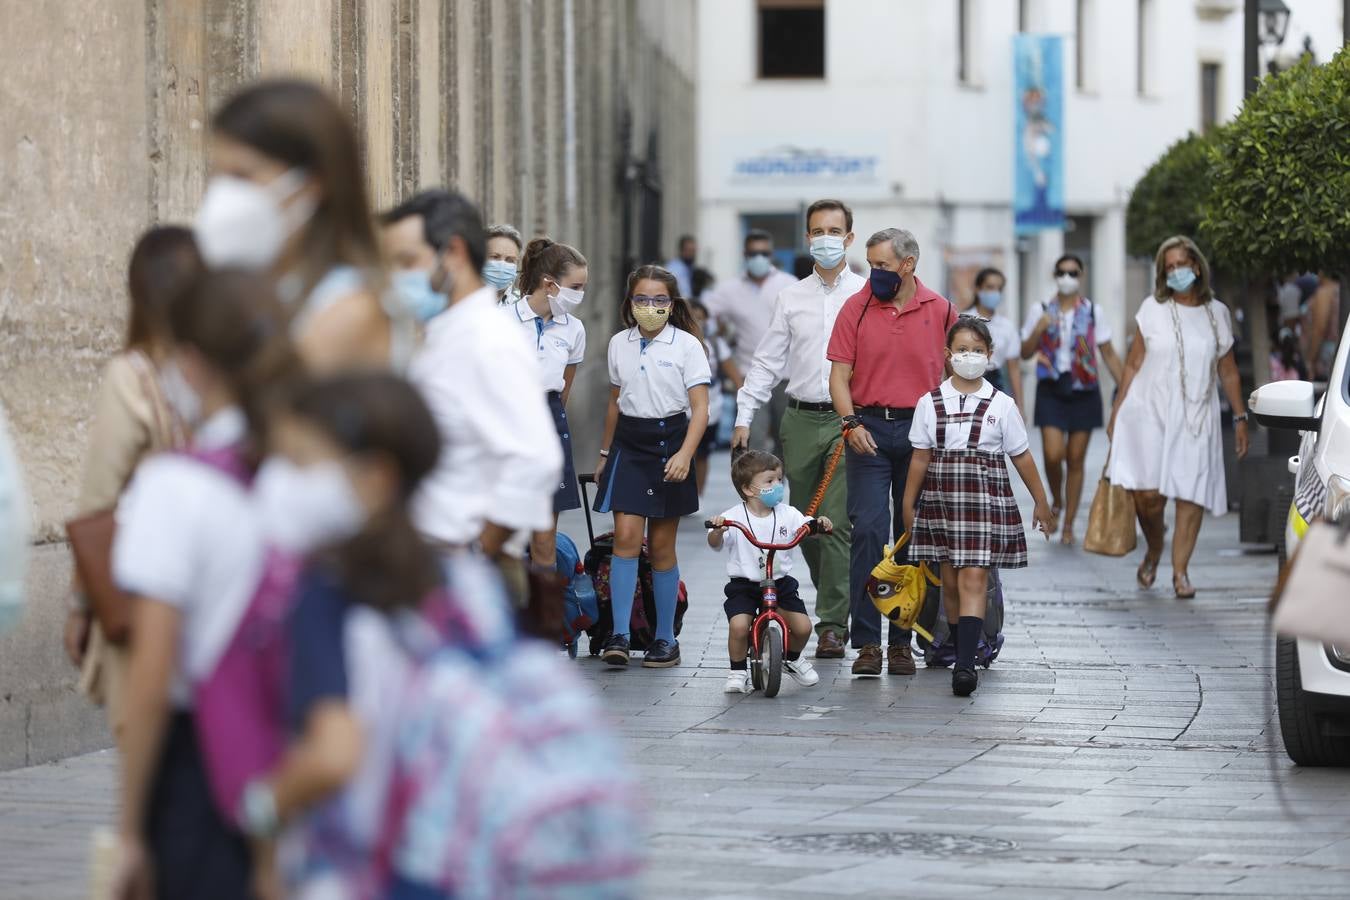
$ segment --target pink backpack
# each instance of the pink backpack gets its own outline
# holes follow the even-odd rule
[[[287,742],[284,689],[289,661],[287,625],[295,587],[303,567],[301,559],[270,547],[266,551],[261,577],[233,634],[211,672],[194,686],[194,721],[204,765],[217,809],[228,821],[236,821],[244,787],[251,780],[269,772],[279,762]],[[221,452],[190,451],[190,456],[248,486],[253,478],[236,447]]]

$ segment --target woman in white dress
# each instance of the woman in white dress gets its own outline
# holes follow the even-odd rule
[[[1194,597],[1187,570],[1205,511],[1218,516],[1228,511],[1217,387],[1222,386],[1234,413],[1236,450],[1240,459],[1248,449],[1247,417],[1233,347],[1234,340],[1229,309],[1212,296],[1208,263],[1192,240],[1179,236],[1167,239],[1157,251],[1155,293],[1144,300],[1136,317],[1137,331],[1126,360],[1124,376],[1108,430],[1112,443],[1109,476],[1112,482],[1131,491],[1147,543],[1146,556],[1136,575],[1142,589],[1154,584],[1164,545],[1164,510],[1167,499],[1175,500],[1176,522],[1172,554],[1174,591],[1179,599]]]

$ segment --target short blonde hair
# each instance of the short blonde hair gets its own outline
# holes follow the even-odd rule
[[[1167,283],[1167,274],[1165,270],[1165,256],[1171,250],[1181,246],[1186,250],[1196,271],[1197,278],[1194,287],[1194,292],[1201,303],[1209,303],[1213,298],[1211,283],[1210,269],[1206,259],[1194,241],[1188,237],[1179,235],[1168,238],[1161,244],[1155,258],[1155,287],[1154,296],[1160,303],[1171,299],[1174,293]]]

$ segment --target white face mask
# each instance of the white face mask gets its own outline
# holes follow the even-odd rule
[[[357,533],[364,525],[367,515],[340,463],[332,461],[301,467],[283,457],[268,457],[260,469],[254,483],[254,497],[263,521],[264,530],[271,541],[284,550],[304,554]]]
[[[988,357],[985,353],[973,352],[954,353],[951,358],[952,368],[956,375],[969,380],[974,380],[983,377],[988,365]]]
[[[304,185],[305,173],[298,169],[290,169],[265,186],[237,177],[219,174],[210,180],[194,222],[194,233],[204,261],[211,268],[232,266],[257,271],[273,266],[290,236],[310,219],[317,204],[308,198],[283,205],[284,201],[294,196]]]
[[[200,424],[202,417],[202,407],[200,396],[184,377],[176,359],[170,358],[159,367],[159,382],[166,402],[187,429],[194,429]]]
[[[1079,291],[1080,283],[1079,278],[1075,276],[1065,275],[1061,275],[1056,278],[1056,284],[1060,293],[1065,296],[1070,296],[1075,294]]]
[[[548,297],[549,306],[554,316],[563,316],[572,314],[584,299],[584,290],[573,289],[558,284],[558,294]]]

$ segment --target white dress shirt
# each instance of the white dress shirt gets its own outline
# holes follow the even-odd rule
[[[829,377],[832,365],[825,355],[838,313],[846,301],[865,286],[867,280],[845,266],[832,283],[827,284],[817,270],[781,291],[774,303],[770,324],[758,346],[737,397],[736,426],[750,427],[757,410],[769,402],[773,389],[781,380],[786,379],[788,395],[802,402],[830,402]]]
[[[611,384],[621,389],[618,404],[621,414],[635,418],[654,419],[689,411],[688,391],[694,386],[710,384],[711,370],[703,343],[688,332],[667,324],[655,338],[645,340],[636,326],[613,336],[608,347],[608,365]]]
[[[774,267],[761,284],[757,283],[744,274],[735,280],[719,283],[708,294],[704,304],[720,323],[730,325],[733,330],[734,358],[739,368],[744,371],[751,367],[758,344],[768,330],[773,313],[774,303],[781,291],[798,282],[790,275]]]
[[[1030,448],[1025,424],[1012,398],[997,390],[986,380],[974,394],[966,395],[956,390],[949,377],[940,387],[945,409],[948,414],[972,413],[983,399],[992,398],[986,411],[978,446],[979,450],[1002,452],[1010,456],[1018,456]],[[910,444],[917,449],[934,449],[936,442],[936,410],[931,393],[923,394],[916,406],[910,430]],[[967,447],[973,422],[968,418],[963,421],[948,421],[945,434],[945,449],[963,449]]]
[[[748,506],[739,503],[722,513],[722,518],[746,524],[762,543],[787,543],[799,528],[808,520],[805,515],[784,501],[773,509],[769,515],[760,518],[748,513]],[[767,552],[753,546],[742,533],[734,528],[730,528],[724,533],[722,548],[729,552],[727,567],[728,576],[746,578],[758,581],[763,579]],[[790,574],[795,562],[796,550],[774,552],[774,580]]]
[[[496,291],[487,285],[447,309],[428,323],[424,344],[411,366],[410,379],[420,390],[437,421],[444,444],[437,468],[425,481],[415,499],[414,518],[421,531],[434,540],[452,544],[469,544],[478,538],[487,520],[515,530],[541,530],[552,526],[552,499],[562,472],[562,453],[533,352],[520,337],[520,325],[511,322],[497,306]]]
[[[586,341],[585,328],[580,319],[571,315],[555,316],[544,323],[531,307],[526,299],[522,299],[504,310],[518,323],[530,347],[537,356],[540,377],[546,391],[562,393],[565,386],[565,370],[567,366],[580,364],[584,356]]]
[[[116,509],[117,528],[112,551],[112,573],[118,586],[129,593],[172,606],[181,616],[178,659],[171,687],[171,700],[177,709],[191,708],[192,685],[212,672],[254,594],[263,569],[265,543],[261,520],[246,488],[231,476],[184,454],[164,453],[143,461]],[[208,419],[194,437],[194,445],[205,450],[220,450],[242,440],[248,432],[244,417],[238,408],[227,408]]]

